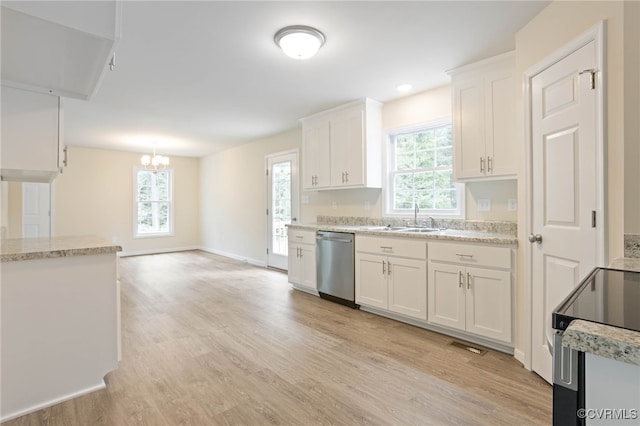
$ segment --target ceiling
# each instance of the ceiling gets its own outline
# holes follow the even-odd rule
[[[89,101],[64,99],[64,134],[66,144],[132,151],[149,151],[155,143],[160,154],[201,156],[296,127],[300,118],[358,98],[369,97],[383,102],[407,95],[397,93],[395,85],[410,82],[414,88],[410,94],[446,84],[450,81],[444,71],[515,48],[514,34],[549,3],[540,1],[470,2],[457,1],[293,2],[200,1],[123,1],[122,6],[122,34],[116,50],[116,68],[105,74],[97,94]],[[272,41],[275,31],[287,25],[310,25],[325,33],[326,43],[315,57],[304,62],[287,58]]]

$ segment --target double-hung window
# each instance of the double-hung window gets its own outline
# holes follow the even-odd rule
[[[392,215],[413,215],[416,204],[422,215],[461,218],[464,214],[463,198],[464,186],[453,181],[452,154],[452,127],[450,122],[440,122],[409,130],[389,134],[387,200],[386,213]]]
[[[135,194],[134,221],[134,237],[141,237],[166,236],[172,234],[173,230],[172,193],[172,175],[171,170],[154,171],[142,169],[136,169],[134,173],[135,178],[134,187]]]

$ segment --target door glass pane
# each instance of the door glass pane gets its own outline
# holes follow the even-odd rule
[[[288,244],[287,229],[285,225],[291,223],[291,161],[288,161],[274,164],[272,168],[272,220],[272,247],[273,253],[286,256],[288,255]]]

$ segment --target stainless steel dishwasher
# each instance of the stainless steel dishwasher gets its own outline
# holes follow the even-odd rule
[[[316,235],[317,286],[320,297],[354,308],[359,307],[355,302],[354,234],[338,232],[318,231]]]

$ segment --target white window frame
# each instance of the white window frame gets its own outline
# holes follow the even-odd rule
[[[173,183],[174,169],[168,168],[161,170],[169,172],[169,229],[167,232],[146,233],[138,233],[138,205],[137,188],[138,184],[137,179],[137,173],[140,171],[146,171],[153,172],[142,167],[134,167],[133,174],[133,234],[134,239],[169,237],[174,236],[174,185]]]
[[[452,118],[445,118],[422,123],[410,126],[388,129],[385,132],[384,168],[384,172],[386,177],[383,191],[385,216],[412,218],[414,217],[414,211],[399,211],[393,209],[393,200],[394,196],[392,162],[394,158],[394,138],[399,135],[416,132],[446,125],[452,125]],[[445,219],[465,219],[466,215],[465,204],[465,184],[460,182],[454,182],[456,189],[458,198],[457,203],[458,208],[454,210],[445,210],[419,209],[418,217],[422,219],[429,217]],[[452,158],[452,174],[455,159]],[[452,142],[452,151],[453,149],[453,140]]]

